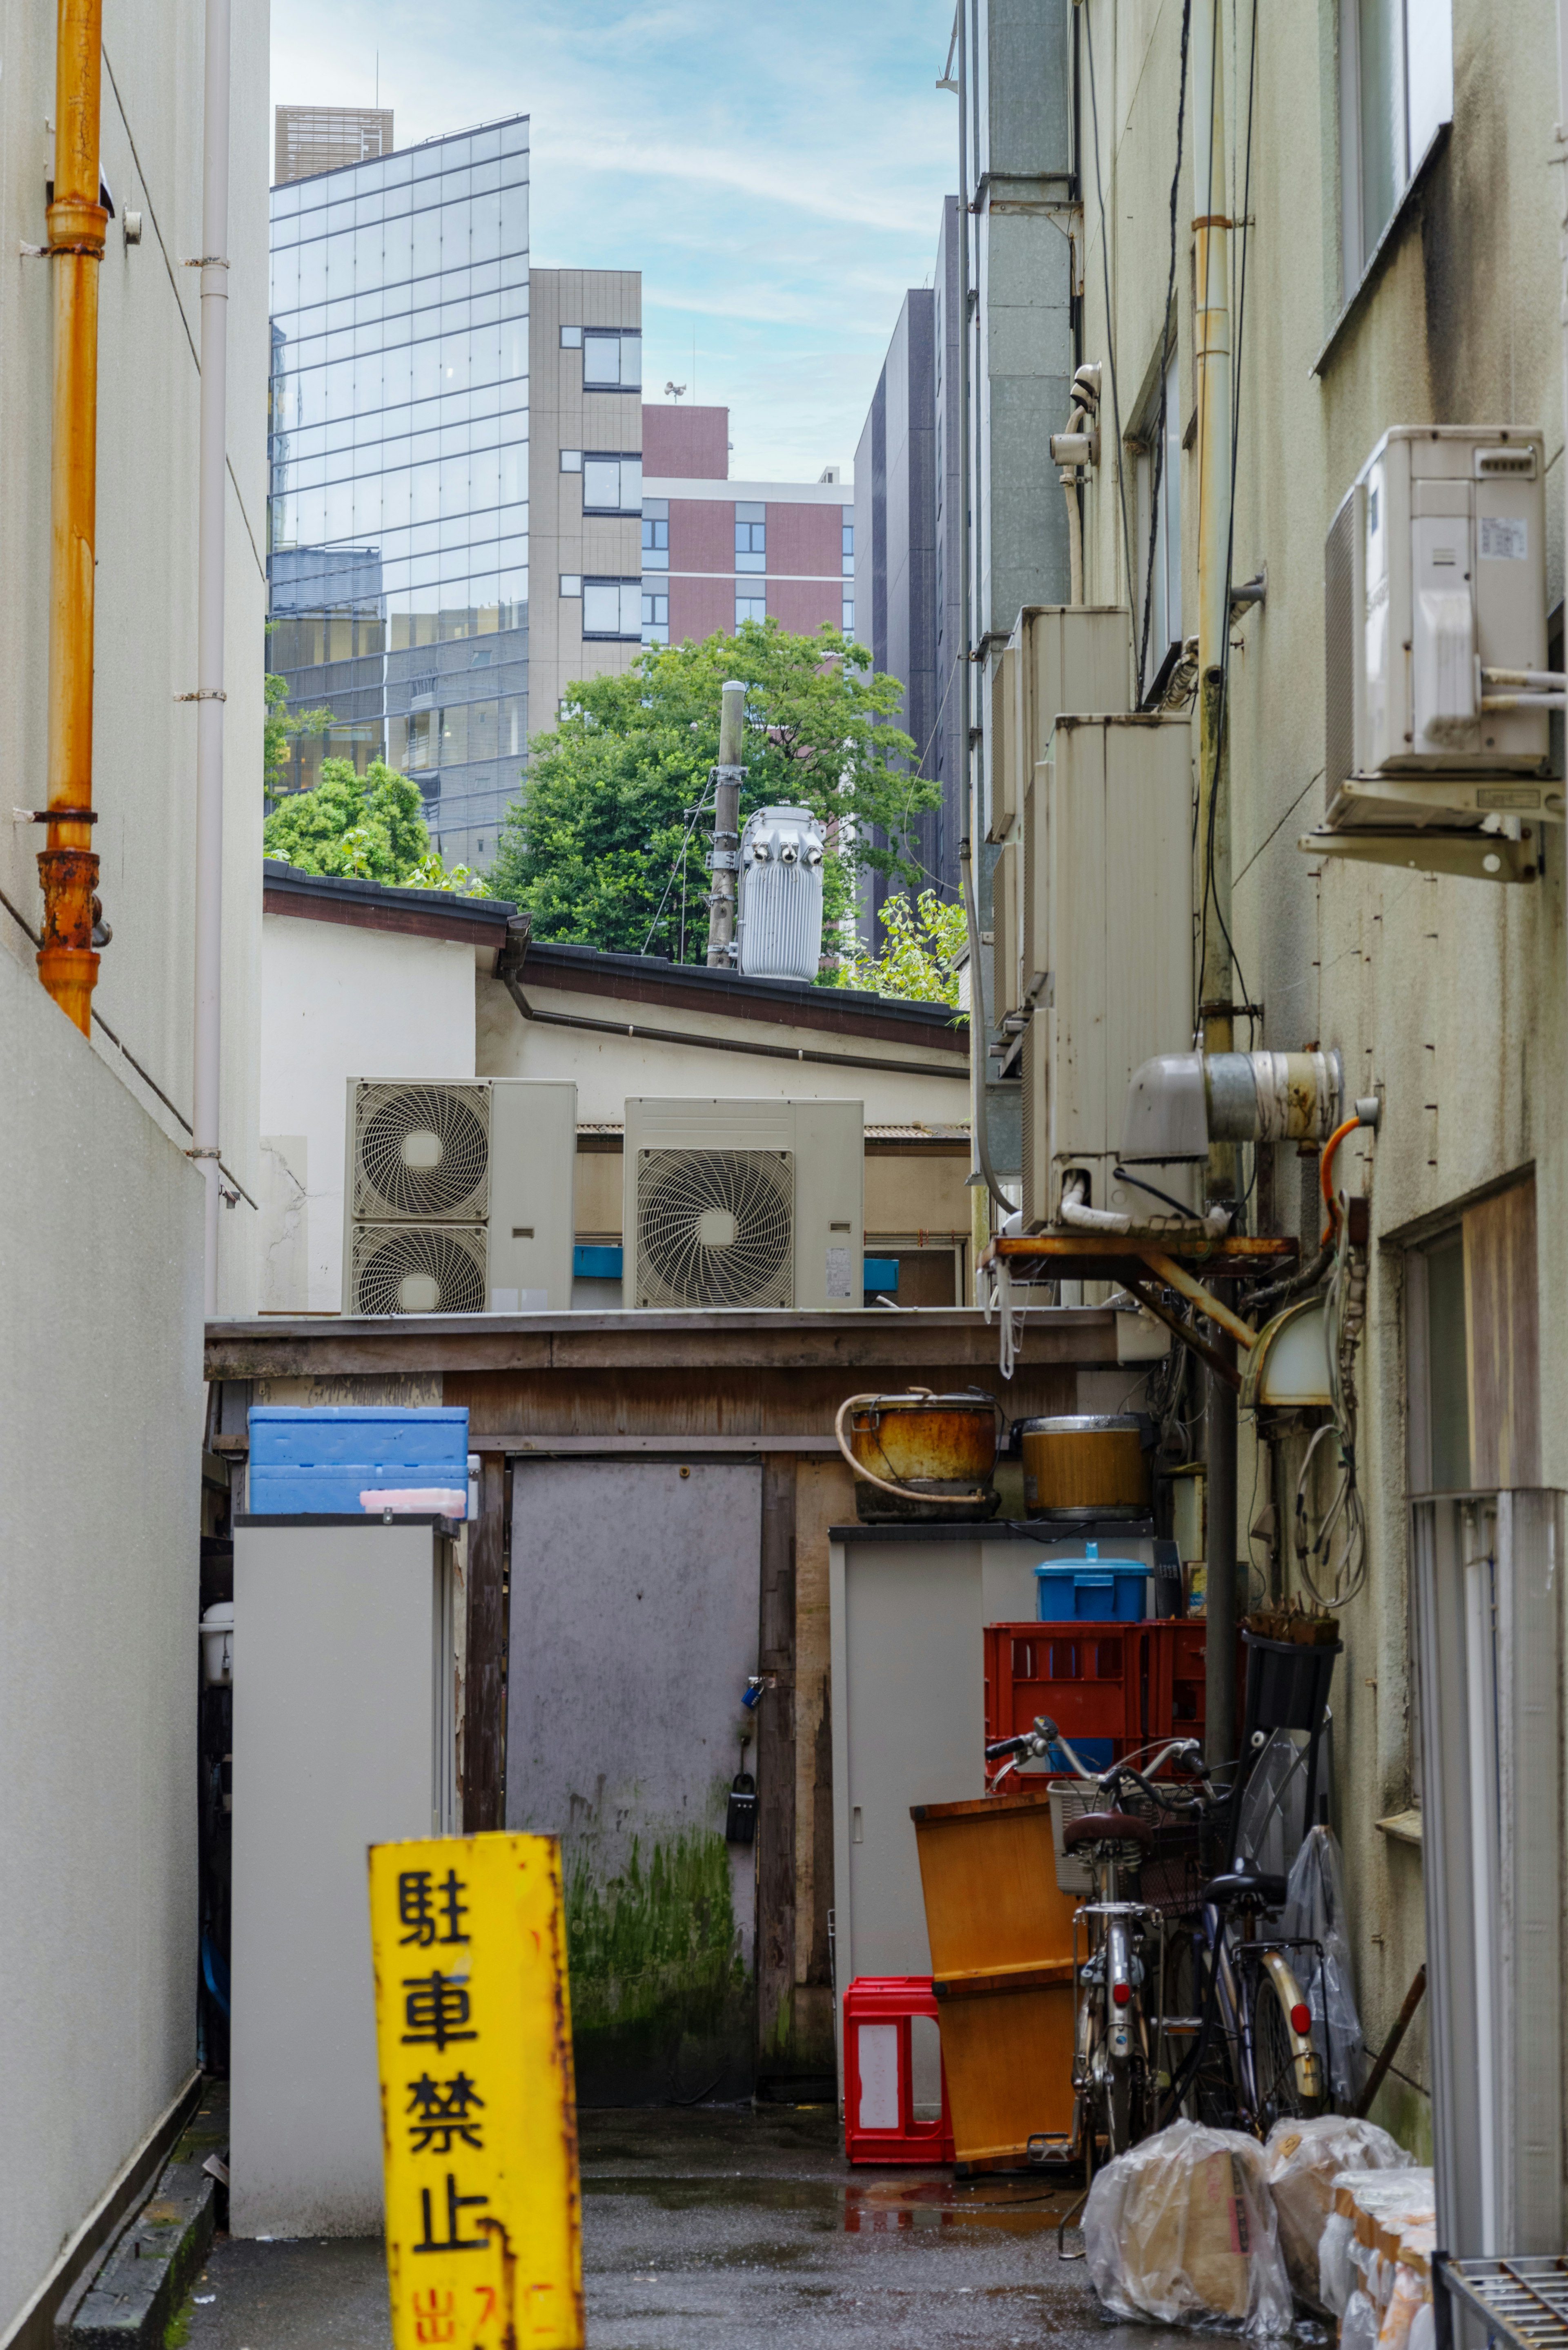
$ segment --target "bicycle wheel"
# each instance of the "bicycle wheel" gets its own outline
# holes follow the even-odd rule
[[[1255,2123],[1264,2137],[1279,2118],[1307,2116],[1323,2110],[1322,2095],[1308,2095],[1303,2091],[1296,2069],[1292,2030],[1280,1990],[1265,1967],[1249,1967],[1243,1996],[1248,2002],[1255,2085]]]
[[[1167,2042],[1166,2054],[1173,2078],[1161,2084],[1156,2116],[1156,2126],[1182,2116],[1216,2127],[1236,2126],[1239,2099],[1234,2073],[1233,2034],[1210,1981],[1207,1953],[1199,1936],[1184,1930],[1168,1943],[1164,1987],[1165,2012],[1200,2024],[1208,2013],[1208,2032],[1189,2033]]]

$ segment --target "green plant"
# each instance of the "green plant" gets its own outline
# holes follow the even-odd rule
[[[418,785],[378,759],[358,777],[347,758],[324,759],[319,784],[312,791],[288,795],[264,825],[264,854],[308,873],[370,879],[399,886],[440,889],[470,896],[491,895],[483,879],[461,866],[448,869],[431,846]]]
[[[289,714],[282,708],[288,697],[287,682],[282,677],[269,671],[264,675],[265,716],[264,733],[264,790],[269,794],[277,791],[285,780],[296,738],[323,735],[334,721],[334,713],[325,707]]]
[[[891,895],[883,904],[878,918],[888,934],[878,955],[862,947],[840,967],[839,975],[826,983],[906,1000],[945,1003],[957,1010],[960,1003],[960,955],[966,943],[966,919],[961,904],[944,904],[929,887],[913,899],[907,894]]]
[[[898,679],[872,673],[867,650],[833,628],[794,636],[771,620],[674,648],[647,648],[626,673],[571,684],[556,730],[535,739],[525,795],[510,808],[490,877],[493,892],[529,909],[535,935],[699,962],[705,956],[708,835],[712,827],[708,773],[717,759],[721,687],[730,678],[747,681],[742,817],[761,805],[792,803],[811,808],[826,828],[826,908],[829,927],[851,909],[857,876],[867,867],[916,878],[909,823],[937,799],[936,786],[908,772],[917,745],[894,724],[904,693]]]

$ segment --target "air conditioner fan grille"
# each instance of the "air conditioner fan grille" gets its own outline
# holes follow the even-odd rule
[[[643,1150],[637,1170],[637,1295],[640,1305],[680,1308],[794,1305],[794,1160],[790,1151],[672,1149]]]
[[[353,1236],[351,1311],[363,1316],[423,1313],[468,1314],[486,1310],[487,1244],[485,1231],[460,1227],[408,1225],[358,1228]]]
[[[369,1222],[397,1220],[483,1222],[488,1213],[490,1098],[488,1087],[469,1084],[376,1084],[361,1086],[355,1101],[354,1217]]]

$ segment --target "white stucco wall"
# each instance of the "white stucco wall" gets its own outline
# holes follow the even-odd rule
[[[196,1706],[202,1182],[26,971],[0,955],[0,2335],[45,2275],[67,2239],[189,2076],[195,2063],[197,1936]]]
[[[261,1128],[265,1174],[259,1278],[261,1310],[337,1311],[340,1305],[347,1081],[349,1077],[472,1077],[474,1074],[474,951],[472,946],[269,913],[264,918],[262,971]]]
[[[196,1658],[202,1278],[201,1182],[184,1151],[191,1137],[99,1026],[83,1041],[39,987],[27,926],[38,927],[40,827],[12,825],[10,805],[41,806],[47,786],[52,266],[16,255],[46,237],[47,120],[55,116],[55,10],[0,0],[0,222],[11,264],[0,275],[0,587],[7,657],[0,669],[0,728],[11,788],[1,838],[0,1005],[0,1757],[11,1797],[0,1825],[0,2338],[194,2066],[196,1992]],[[183,0],[105,0],[100,155],[114,202],[100,282],[94,777],[100,895],[114,938],[103,951],[96,1005],[124,1045],[188,1119],[192,1096],[194,703],[197,565],[198,319],[202,208],[202,15]],[[233,24],[223,1151],[233,1174],[255,1196],[267,290],[267,5],[236,0]],[[244,1205],[221,1216],[220,1305],[233,1313],[253,1308],[255,1215]],[[140,245],[126,248],[122,223],[134,209],[144,220]]]
[[[478,1075],[576,1083],[580,1122],[620,1121],[628,1097],[726,1097],[862,1100],[867,1123],[925,1122],[935,1126],[968,1122],[969,1104],[966,1064],[955,1055],[955,1076],[912,1075],[874,1065],[937,1058],[916,1041],[892,1043],[819,1030],[738,1022],[687,1010],[531,986],[524,968],[523,988],[540,1011],[734,1038],[748,1034],[771,1046],[866,1061],[875,1066],[831,1067],[822,1061],[787,1059],[560,1027],[525,1020],[504,985],[485,972],[478,982]]]

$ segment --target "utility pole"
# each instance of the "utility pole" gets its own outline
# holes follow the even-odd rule
[[[745,684],[732,681],[722,686],[718,764],[713,771],[715,804],[707,966],[727,968],[732,965],[739,858],[739,798],[743,772],[742,759],[744,723]]]
[[[1205,1054],[1229,1053],[1233,1047],[1232,966],[1228,940],[1231,871],[1227,716],[1224,692],[1231,520],[1231,359],[1229,301],[1229,215],[1226,181],[1223,76],[1218,9],[1200,0],[1192,16],[1199,508],[1199,761],[1198,875],[1202,946],[1198,1011]],[[1206,1747],[1210,1761],[1231,1760],[1236,1753],[1235,1663],[1237,1630],[1237,1399],[1235,1388],[1210,1371],[1206,1411]],[[1234,1146],[1211,1145],[1207,1173],[1207,1198],[1232,1206],[1236,1198]]]

